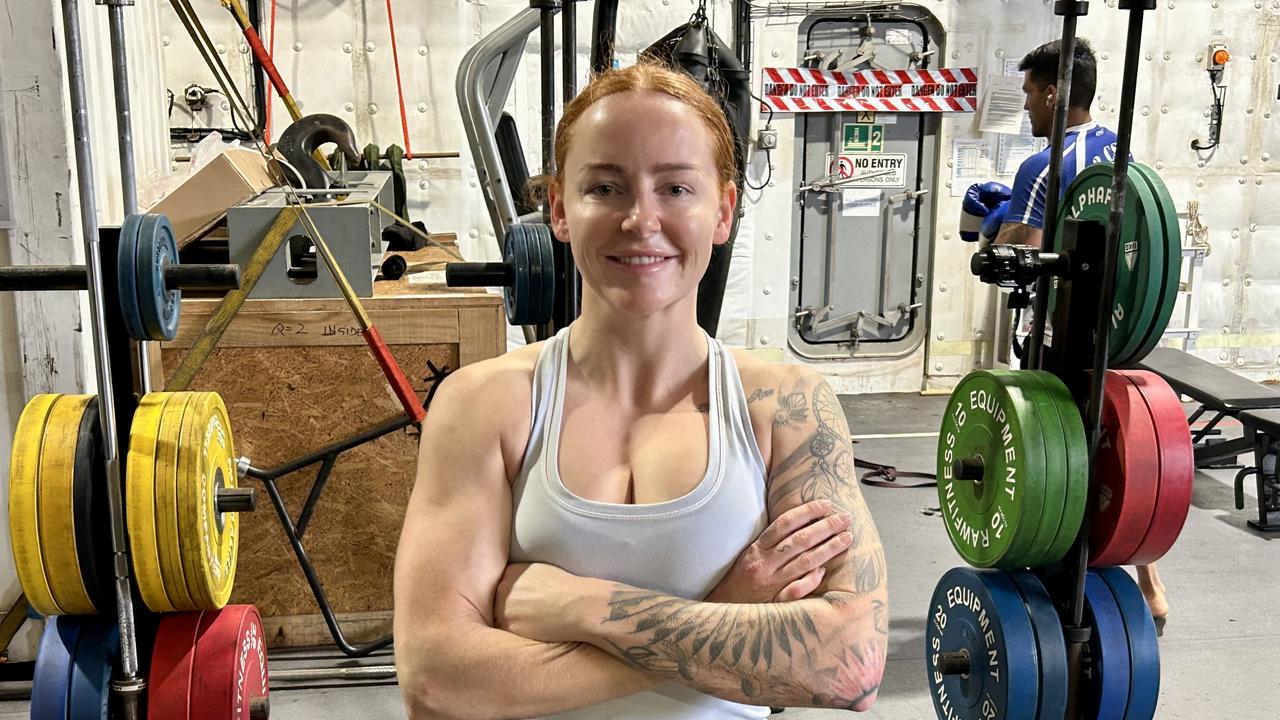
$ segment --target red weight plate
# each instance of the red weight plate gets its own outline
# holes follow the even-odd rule
[[[190,693],[197,634],[204,612],[197,611],[164,615],[158,626],[148,678],[147,720],[190,720]]]
[[[1103,434],[1096,467],[1096,480],[1090,528],[1090,567],[1114,566],[1126,562],[1142,542],[1150,525],[1156,502],[1159,470],[1159,450],[1151,415],[1138,389],[1119,372],[1108,370],[1104,386],[1104,403],[1102,417]]]
[[[229,605],[218,611],[206,611],[196,646],[195,670],[191,690],[191,705],[205,708],[205,717],[232,720],[250,720],[253,705],[265,706],[268,694],[267,663],[264,636],[259,613],[254,605]]]
[[[1163,379],[1153,373],[1145,371],[1123,371],[1126,378],[1138,388],[1146,403],[1153,420],[1160,453],[1160,467],[1157,499],[1150,526],[1142,542],[1125,564],[1147,564],[1156,561],[1170,549],[1180,534],[1188,514],[1192,496],[1195,471],[1194,454],[1188,422],[1181,403],[1177,395]]]

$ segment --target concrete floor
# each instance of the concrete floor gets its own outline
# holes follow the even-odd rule
[[[1231,483],[1235,471],[1222,470],[1198,473],[1192,508],[1180,541],[1160,563],[1172,610],[1161,643],[1162,680],[1159,719],[1212,719],[1273,720],[1280,716],[1280,664],[1273,646],[1280,640],[1280,622],[1269,608],[1280,585],[1280,545],[1249,530],[1244,523],[1256,511],[1251,494],[1245,511],[1234,510]],[[928,600],[938,578],[951,567],[963,564],[952,548],[939,518],[921,511],[938,503],[933,489],[888,489],[863,487],[886,546],[892,615],[888,666],[877,705],[863,717],[902,720],[919,720],[935,717],[925,680],[923,633]],[[272,685],[272,720],[325,720],[329,718],[391,719],[405,717],[397,690],[392,685],[293,690]],[[854,436],[935,432],[946,398],[910,395],[842,397]],[[932,437],[878,437],[859,439],[856,450],[861,458],[895,465],[902,469],[931,471],[936,440]],[[794,709],[779,717],[797,720],[849,717],[845,712]],[[26,717],[26,703],[0,704],[0,718]],[[273,656],[273,667],[300,666],[310,663]],[[391,662],[386,655],[372,662]]]

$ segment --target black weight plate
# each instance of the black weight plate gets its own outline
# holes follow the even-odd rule
[[[119,645],[119,635],[115,623],[98,618],[81,618],[82,626],[72,665],[67,720],[108,720],[109,684]]]
[[[527,312],[530,294],[530,283],[527,248],[522,224],[513,224],[507,228],[504,238],[504,261],[511,265],[513,278],[512,284],[504,289],[504,301],[508,323],[514,325],[527,325]]]
[[[78,430],[74,474],[74,527],[80,571],[90,600],[100,612],[109,614],[114,604],[114,580],[111,567],[110,518],[107,512],[107,483],[98,404],[98,400],[95,396],[89,402],[82,415]]]
[[[70,697],[72,663],[81,628],[77,618],[66,616],[48,616],[35,663],[31,693],[30,720],[67,720],[68,704]]]
[[[998,718],[1005,720],[1035,720],[1040,678],[1035,635],[1027,609],[1017,588],[1002,571],[953,568],[941,578],[932,595],[926,623],[925,646],[926,677],[937,716],[951,720],[970,720]],[[971,664],[968,673],[944,675],[941,669],[941,654],[967,651]]]
[[[179,317],[181,294],[177,289],[170,290],[166,288],[164,273],[166,266],[179,263],[176,241],[168,218],[159,214],[148,214],[143,216],[139,230],[136,265],[137,269],[137,294],[142,325],[149,340],[171,340],[176,336]]]
[[[137,248],[143,215],[136,214],[127,216],[121,227],[118,241],[117,264],[117,286],[121,313],[128,333],[134,340],[148,340],[147,335],[142,323],[141,312],[138,306],[137,277]]]
[[[1149,720],[1154,717],[1159,695],[1160,679],[1160,663],[1157,637],[1154,623],[1144,597],[1136,584],[1126,571],[1116,566],[1096,570],[1097,574],[1112,591],[1124,621],[1130,656],[1130,685],[1125,720]]]
[[[1037,577],[1027,571],[1006,571],[1017,587],[1026,605],[1035,633],[1040,669],[1040,691],[1037,716],[1038,720],[1060,720],[1066,716],[1069,687],[1067,649],[1060,619],[1048,592]]]
[[[544,275],[542,254],[537,242],[536,224],[520,224],[527,254],[527,264],[529,268],[529,290],[527,310],[524,314],[526,318],[526,324],[535,325],[545,321],[541,320],[543,312],[542,300]]]
[[[533,238],[542,257],[542,285],[541,308],[538,316],[540,324],[548,322],[552,319],[554,308],[556,284],[555,251],[555,240],[551,229],[548,225],[539,223],[532,226],[534,230]]]

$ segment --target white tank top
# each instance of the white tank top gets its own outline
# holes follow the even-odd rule
[[[566,488],[557,472],[570,327],[545,342],[534,369],[531,432],[520,473],[513,484],[513,520],[510,561],[550,563],[577,575],[599,578],[692,600],[702,600],[726,573],[739,553],[761,533],[767,523],[764,464],[750,421],[745,395],[732,354],[708,334],[709,452],[706,472],[700,483],[684,497],[660,503],[639,505],[604,503],[581,498]],[[551,717],[578,720],[723,720],[768,717],[770,709],[726,701],[674,683],[664,687]]]

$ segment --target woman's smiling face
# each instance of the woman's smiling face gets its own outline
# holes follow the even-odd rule
[[[550,192],[552,226],[558,239],[570,242],[584,285],[612,306],[631,313],[648,314],[686,301],[696,302],[696,289],[710,261],[712,247],[729,240],[737,189],[720,187],[711,134],[703,120],[682,101],[658,91],[630,91],[606,96],[590,106],[573,125],[561,177],[563,186]]]

